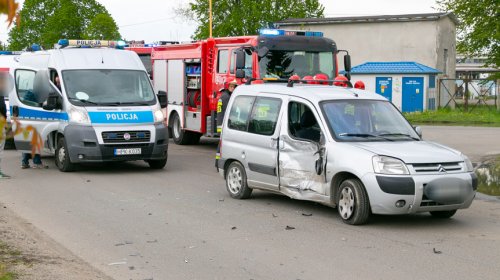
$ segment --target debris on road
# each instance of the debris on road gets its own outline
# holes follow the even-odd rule
[[[158,241],[156,238],[155,240],[151,240],[145,241],[148,243],[157,243]]]
[[[435,249],[437,248],[433,248],[433,253],[436,254],[440,254],[443,252]]]
[[[134,270],[136,268],[133,266],[129,266],[129,270]]]
[[[109,266],[124,265],[128,263],[125,261],[120,261],[122,262],[117,262],[109,263],[108,266]]]
[[[238,228],[234,226],[230,229],[232,230],[236,230]]]
[[[289,226],[287,225],[285,229],[287,230],[291,230],[295,229],[295,227]]]
[[[277,215],[273,213],[272,216],[274,218],[279,217]]]
[[[308,217],[314,215],[311,213],[302,213],[302,216],[304,216]]]

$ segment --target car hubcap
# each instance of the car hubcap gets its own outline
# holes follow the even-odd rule
[[[59,150],[58,155],[58,159],[60,163],[63,163],[65,158],[65,151],[64,147],[61,147]]]
[[[237,194],[240,192],[242,185],[242,176],[241,172],[239,168],[233,167],[229,172],[227,180],[230,192],[233,194]]]
[[[355,202],[354,198],[354,194],[351,189],[352,188],[346,187],[344,188],[343,188],[340,195],[339,204],[339,210],[340,214],[343,219],[349,219],[351,216],[354,210]]]

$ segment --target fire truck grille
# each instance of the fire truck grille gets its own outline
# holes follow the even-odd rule
[[[149,131],[113,131],[111,132],[102,132],[102,136],[104,144],[105,143],[139,143],[150,142],[151,132]]]

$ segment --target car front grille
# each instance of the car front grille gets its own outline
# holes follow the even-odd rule
[[[436,174],[450,172],[458,172],[463,171],[463,167],[462,162],[449,162],[445,163],[426,163],[412,164],[413,169],[417,173],[432,173]]]
[[[102,132],[102,136],[104,144],[115,143],[146,143],[150,142],[151,135],[151,131],[109,131],[107,132]]]

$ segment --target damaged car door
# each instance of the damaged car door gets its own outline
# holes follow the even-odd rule
[[[286,114],[283,119],[283,124],[281,128],[279,143],[279,163],[280,191],[293,198],[315,200],[314,196],[325,196],[327,186],[324,173],[326,160],[326,148],[321,143],[323,132],[322,125],[319,121],[317,112],[309,102],[300,99],[292,98],[288,103]]]

